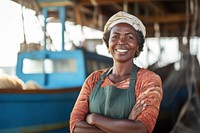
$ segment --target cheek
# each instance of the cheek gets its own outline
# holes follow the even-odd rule
[[[115,45],[113,43],[109,38],[108,43],[108,47],[109,49],[113,47]]]
[[[139,47],[137,43],[138,42],[134,42],[131,44],[129,45],[134,49],[138,49]]]

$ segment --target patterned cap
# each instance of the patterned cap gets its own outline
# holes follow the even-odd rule
[[[105,23],[104,29],[104,33],[108,30],[109,30],[115,25],[121,23],[125,23],[129,24],[136,30],[137,30],[141,31],[144,37],[146,36],[146,29],[142,22],[141,21],[141,20],[134,16],[128,13],[123,11],[119,11],[119,12],[110,17],[106,24]]]

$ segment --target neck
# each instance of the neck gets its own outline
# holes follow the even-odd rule
[[[134,65],[133,61],[132,61],[128,63],[124,63],[114,62],[112,74],[122,76],[126,75],[130,75],[132,68]]]

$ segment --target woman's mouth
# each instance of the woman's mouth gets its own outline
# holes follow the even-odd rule
[[[122,49],[116,49],[114,50],[120,53],[124,53],[128,52],[128,50]]]

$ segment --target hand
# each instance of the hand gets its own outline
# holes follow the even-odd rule
[[[91,125],[90,125],[84,121],[81,121],[77,123],[74,129],[73,133],[103,133],[105,132],[95,126]]]
[[[128,119],[135,120],[138,116],[139,114],[145,110],[147,105],[143,100],[141,102],[139,99],[139,102],[138,100],[132,109]]]
[[[91,125],[93,125],[93,122],[95,113],[90,113],[92,114],[88,114],[86,117],[86,122]]]

